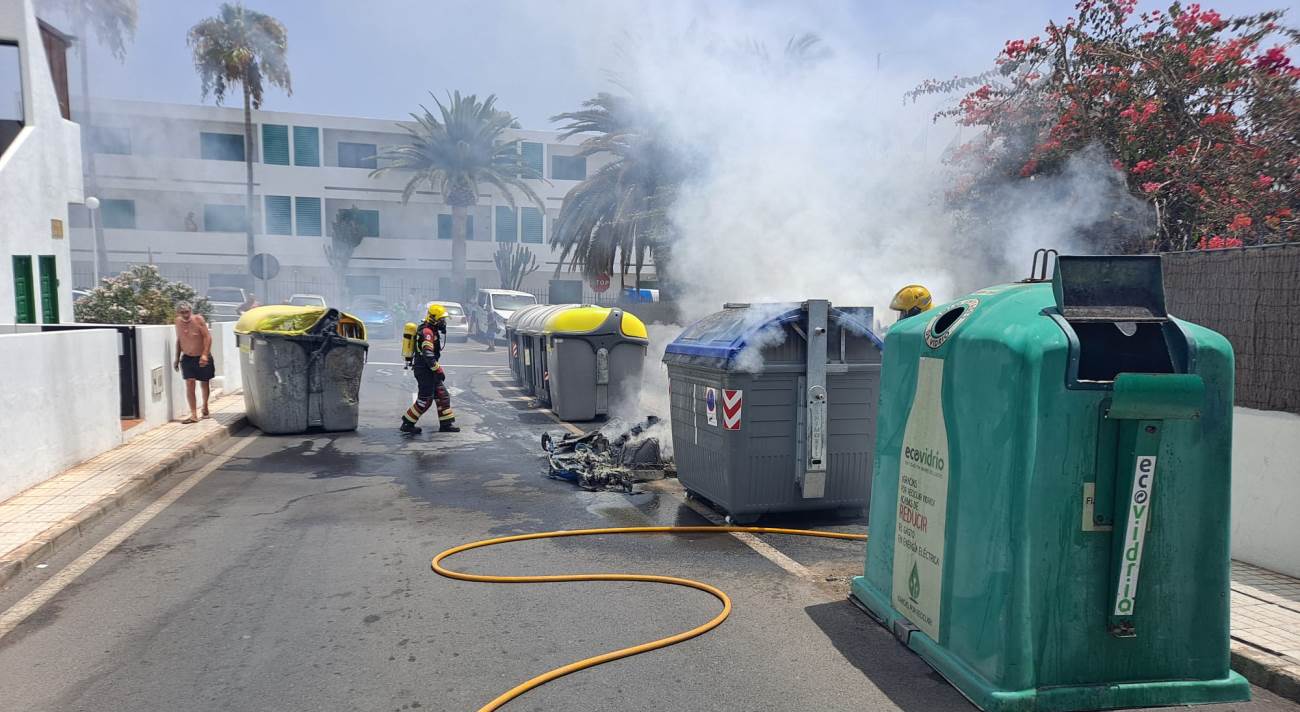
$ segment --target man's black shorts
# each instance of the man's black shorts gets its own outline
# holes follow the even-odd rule
[[[210,381],[215,377],[215,363],[210,355],[206,366],[200,366],[199,361],[200,357],[196,356],[182,355],[181,360],[181,370],[183,378],[187,380]]]

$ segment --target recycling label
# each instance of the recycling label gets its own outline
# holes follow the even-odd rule
[[[893,567],[892,599],[895,608],[935,641],[939,641],[949,467],[948,444],[942,404],[943,359],[922,357],[919,361],[915,394],[904,433],[899,463],[897,514]]]

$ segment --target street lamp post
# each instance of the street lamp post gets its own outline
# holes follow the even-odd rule
[[[95,245],[94,249],[93,270],[93,277],[94,281],[92,288],[98,286],[101,278],[100,264],[104,257],[101,253],[102,247],[100,240],[95,237],[97,234],[97,212],[100,206],[100,201],[97,197],[91,196],[85,199],[85,205],[88,210],[91,230]]]

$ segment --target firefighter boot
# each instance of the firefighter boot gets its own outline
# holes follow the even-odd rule
[[[402,418],[400,429],[401,433],[418,434],[422,432],[422,428]]]
[[[441,421],[439,431],[441,432],[460,432],[461,430],[455,423],[455,419],[449,419],[451,420]]]

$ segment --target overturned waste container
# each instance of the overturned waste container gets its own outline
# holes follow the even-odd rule
[[[1159,257],[1061,257],[1051,284],[1043,280],[992,287],[894,326],[887,335],[865,575],[852,581],[852,597],[983,710],[1085,710],[1248,700],[1249,686],[1229,668],[1229,517],[1233,388],[1233,351],[1222,335],[1166,314]]]
[[[826,300],[811,300],[802,304],[734,304],[689,326],[667,348],[663,359],[669,374],[673,443],[679,480],[691,495],[702,497],[727,513],[729,520],[744,523],[766,513],[835,508],[845,514],[858,514],[868,505],[880,377],[881,341],[871,332],[871,308],[834,308]]]
[[[268,434],[299,433],[316,426],[328,431],[356,430],[358,420],[359,389],[368,350],[364,325],[356,318],[331,308],[275,305],[255,308],[243,313],[234,329],[240,353],[246,414],[252,424]]]
[[[619,308],[573,305],[547,305],[530,309],[513,324],[511,345],[518,343],[523,389],[551,408],[562,421],[585,421],[608,415],[620,398],[633,399],[639,397],[642,369],[648,342],[647,328],[636,316]]]

